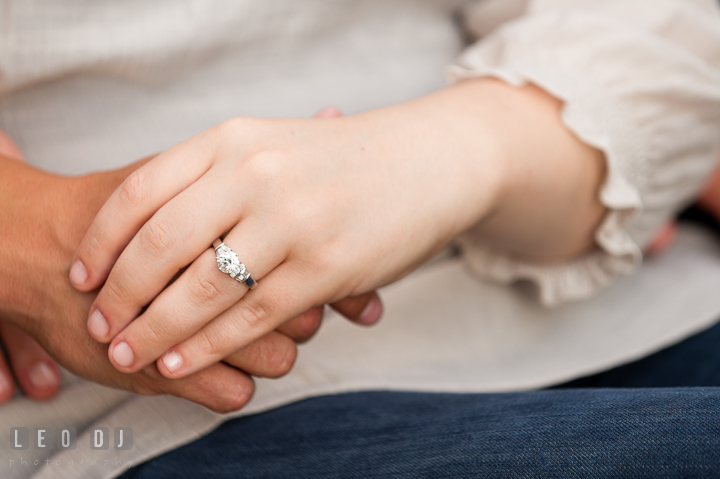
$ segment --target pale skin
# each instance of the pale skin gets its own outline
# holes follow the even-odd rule
[[[251,397],[254,388],[251,376],[278,377],[288,372],[297,354],[295,343],[309,339],[321,324],[322,308],[315,308],[304,313],[208,369],[181,381],[167,380],[160,375],[154,365],[130,375],[116,371],[107,359],[107,348],[92,340],[83,324],[97,292],[80,293],[74,290],[67,278],[74,252],[96,213],[114,189],[146,159],[121,170],[93,174],[75,179],[49,174],[23,164],[21,152],[8,137],[0,132],[0,175],[3,179],[0,200],[4,206],[0,214],[3,247],[0,251],[0,335],[10,360],[9,366],[0,355],[0,401],[10,400],[15,389],[12,371],[19,385],[28,396],[35,399],[47,399],[57,392],[60,384],[59,371],[53,357],[72,372],[100,383],[145,394],[171,394],[188,399],[220,412],[239,409]],[[377,303],[377,295],[371,293],[334,304],[335,309],[356,322],[370,325],[380,317],[376,305],[374,315],[362,315],[368,304]],[[339,115],[336,110],[324,110],[319,115],[323,117]],[[44,365],[39,376],[35,370],[39,364]]]
[[[192,400],[218,411],[228,411],[241,407],[252,394],[252,383],[248,376],[219,363],[181,380],[164,380],[153,365],[133,374],[119,374],[107,359],[107,349],[92,341],[84,331],[83,324],[95,294],[74,293],[66,279],[73,253],[91,220],[111,191],[125,179],[138,165],[112,172],[101,173],[79,178],[64,178],[46,174],[19,164],[22,154],[7,137],[0,133],[0,170],[6,186],[0,192],[5,207],[0,215],[1,229],[3,242],[0,282],[0,331],[11,365],[0,358],[0,382],[7,384],[0,388],[0,401],[7,401],[14,392],[12,369],[19,385],[28,396],[37,399],[45,399],[55,394],[59,385],[57,368],[51,357],[41,348],[40,343],[70,370],[101,383],[149,394],[172,394]],[[535,122],[550,122],[546,126],[555,129],[554,144],[549,146],[546,154],[561,154],[551,165],[562,167],[562,158],[593,162],[598,158],[596,151],[577,144],[577,139],[558,129],[557,112],[560,105],[547,97],[537,102],[543,95],[535,90],[524,102],[508,103],[509,108],[526,108],[544,106],[525,122],[517,122],[516,128]],[[358,322],[373,323],[383,310],[373,292],[334,303],[336,308]],[[287,337],[301,341],[311,336],[319,324],[322,308],[315,307],[279,328]],[[282,357],[283,348],[262,347],[254,349],[255,367],[265,368],[265,375],[276,376],[285,373],[291,362],[272,358]],[[720,211],[720,174],[715,174],[701,198],[701,204],[717,215]],[[571,256],[592,246],[591,235],[583,233],[583,222],[565,252],[551,252],[550,257]],[[597,186],[599,174],[584,175],[570,169],[568,173],[587,180],[590,192]],[[32,371],[39,363],[47,366],[40,385],[32,383]],[[585,209],[592,199],[589,195],[582,198],[580,211],[595,212],[595,208]],[[320,117],[336,117],[340,113],[333,109],[320,112]],[[487,221],[478,226],[491,233],[493,222]],[[534,171],[531,164],[525,170],[531,179]],[[37,274],[24,274],[30,266]],[[24,331],[28,331],[39,340],[39,344]],[[369,307],[371,315],[362,319]],[[541,251],[529,253],[544,257]],[[542,144],[536,140],[533,144],[536,148]],[[496,222],[503,214],[496,213]]]
[[[514,88],[496,80],[478,79],[464,82],[415,101],[354,116],[321,120],[267,120],[240,117],[217,126],[159,155],[128,178],[102,208],[78,248],[71,278],[78,291],[101,288],[87,321],[91,336],[108,347],[109,360],[119,371],[133,373],[154,364],[166,378],[183,378],[202,371],[312,307],[368,293],[403,277],[446,246],[459,233],[474,227],[492,246],[543,262],[575,257],[595,247],[593,233],[606,212],[597,197],[605,174],[602,154],[571,134],[560,121],[561,103],[536,87]],[[218,271],[210,244],[219,236],[235,250],[260,284],[253,292]],[[179,279],[166,288],[168,281],[185,268]]]

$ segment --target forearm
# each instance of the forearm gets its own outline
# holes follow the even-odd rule
[[[479,79],[465,81],[419,100],[393,108],[410,122],[419,133],[405,142],[410,150],[406,155],[426,155],[446,168],[458,170],[453,183],[443,185],[443,195],[462,195],[463,203],[449,230],[456,234],[470,228],[492,248],[539,260],[558,260],[575,256],[594,248],[593,233],[606,212],[599,199],[599,190],[605,174],[605,165],[602,153],[582,142],[566,128],[560,118],[562,103],[536,87],[515,88],[497,80]]]
[[[607,211],[600,201],[600,189],[605,177],[605,161],[602,152],[584,143],[565,126],[561,118],[562,103],[537,87],[515,88],[499,81],[475,80],[459,86],[457,93],[464,93],[473,98],[476,106],[488,105],[489,110],[488,134],[497,141],[495,160],[505,163],[504,179],[492,211],[475,226],[474,230],[493,248],[536,260],[562,260],[577,256],[595,247],[594,233]]]

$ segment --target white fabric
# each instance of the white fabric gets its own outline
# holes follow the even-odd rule
[[[520,390],[546,386],[605,369],[644,356],[713,324],[720,314],[717,286],[720,282],[720,244],[716,237],[695,229],[683,229],[675,246],[665,255],[647,262],[634,276],[622,278],[595,298],[551,309],[539,307],[535,298],[524,290],[476,281],[457,258],[446,258],[428,266],[382,292],[387,312],[385,318],[374,328],[360,328],[331,313],[318,336],[300,348],[299,360],[290,374],[279,380],[258,380],[256,393],[249,405],[233,417],[257,413],[308,397],[361,390],[395,390],[465,392],[490,392]],[[38,470],[34,477],[52,479],[83,477],[111,477],[122,472],[129,463],[135,464],[204,435],[227,419],[193,403],[170,397],[143,397],[78,381],[70,384],[49,407],[21,399],[0,410],[0,431],[8,431],[11,426],[73,426],[78,428],[78,449],[50,455],[53,464]],[[89,451],[90,434],[84,425],[134,428],[134,449],[127,451]],[[16,475],[6,477],[27,477],[33,467],[17,468],[20,456],[30,461],[48,456],[32,450],[16,453],[4,450],[0,470],[7,471],[7,459],[16,459]],[[95,467],[79,462],[97,460]],[[101,415],[99,404],[108,408]]]
[[[170,146],[231,116],[307,116],[329,103],[351,113],[415,98],[443,86],[443,69],[459,55],[463,39],[452,18],[463,2],[446,0],[200,0],[184,2],[131,0],[2,0],[0,8],[0,125],[20,144],[32,164],[68,175],[117,166]],[[707,154],[717,137],[717,90],[718,20],[717,7],[708,0],[605,1],[533,2],[487,0],[465,11],[470,27],[489,36],[464,54],[454,75],[497,75],[514,82],[534,81],[566,101],[565,121],[581,138],[607,151],[610,173],[602,198],[612,211],[599,235],[610,233],[597,260],[590,255],[576,264],[534,270],[542,284],[554,284],[549,302],[576,297],[576,283],[593,292],[624,267],[631,268],[650,233],[697,188],[710,163]],[[374,388],[468,391],[512,390],[544,386],[640,357],[710,325],[720,314],[720,262],[714,238],[689,229],[668,254],[644,265],[635,276],[622,278],[592,299],[546,310],[520,286],[506,287],[476,281],[456,258],[441,258],[383,292],[388,312],[379,327],[363,330],[338,319],[329,320],[314,340],[302,347],[296,369],[283,380],[259,380],[256,396],[242,414],[260,411],[311,395]],[[20,398],[0,410],[0,431],[21,427],[72,425],[80,430],[77,450],[48,455],[34,450],[2,452],[0,470],[3,477],[113,477],[125,467],[204,434],[226,419],[191,403],[168,397],[142,397],[70,378],[58,398],[42,404]],[[87,426],[133,426],[136,447],[130,451],[90,451]],[[504,270],[511,280],[520,268],[538,268],[506,257]],[[472,241],[464,256],[474,265],[481,254]]]
[[[640,263],[643,248],[664,223],[693,199],[720,157],[720,12],[715,1],[693,2],[678,0],[536,0],[528,2],[515,2],[514,9],[525,7],[528,14],[500,26],[490,24],[486,13],[499,7],[498,1],[480,2],[470,10],[466,24],[473,33],[488,35],[464,52],[458,66],[450,69],[451,80],[493,75],[516,85],[531,81],[564,101],[563,121],[579,138],[605,152],[608,173],[599,198],[608,211],[595,236],[599,249],[564,264],[537,264],[484,247],[480,236],[467,234],[458,239],[474,272],[505,284],[524,278],[538,283],[541,302],[548,306],[592,296],[620,275],[632,273]]]

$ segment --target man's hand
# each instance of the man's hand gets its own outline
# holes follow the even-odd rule
[[[0,354],[0,403],[8,402],[15,394],[15,380],[26,395],[34,399],[46,399],[56,395],[60,385],[60,376],[58,368],[55,362],[31,336],[7,322],[0,320],[0,338],[4,350],[7,355],[9,362]],[[19,161],[23,161],[22,153],[12,140],[0,129],[0,155]]]
[[[297,353],[295,343],[308,340],[318,329],[322,318],[322,307],[309,310],[205,371],[180,381],[172,381],[160,376],[154,366],[131,375],[119,373],[110,364],[107,357],[107,348],[91,340],[84,323],[96,292],[78,293],[67,280],[70,260],[82,237],[100,207],[119,184],[133,171],[146,162],[149,158],[117,171],[98,173],[79,178],[65,178],[41,172],[11,159],[23,159],[19,150],[0,130],[0,176],[5,179],[0,190],[0,201],[9,206],[0,213],[0,226],[4,248],[0,255],[0,319],[0,333],[6,346],[11,365],[22,388],[31,397],[41,399],[55,395],[59,385],[59,372],[54,361],[33,338],[37,338],[47,351],[73,373],[100,383],[146,394],[171,394],[197,402],[217,411],[235,410],[245,404],[252,393],[253,384],[248,374],[276,378],[289,372]],[[382,310],[375,292],[334,303],[332,307],[352,320],[362,324],[371,324],[377,321]],[[12,375],[0,356],[0,401],[9,399],[13,392]],[[318,117],[338,116],[340,111],[330,108],[317,113]],[[2,389],[2,377],[7,379],[8,391]]]
[[[105,200],[130,172],[140,166],[141,162],[119,171],[92,174],[81,178],[65,178],[45,173],[7,158],[0,158],[0,175],[3,179],[0,201],[6,206],[0,213],[3,249],[0,253],[0,316],[8,322],[28,333],[53,357],[73,373],[100,383],[145,394],[171,394],[197,402],[219,412],[238,409],[246,403],[253,391],[253,382],[249,375],[232,366],[253,370],[257,375],[278,376],[288,371],[295,357],[295,345],[291,339],[277,332],[251,347],[238,352],[225,360],[231,364],[221,363],[181,381],[164,379],[153,366],[129,375],[116,371],[108,360],[106,347],[92,340],[86,329],[86,318],[96,292],[80,293],[72,288],[68,279],[69,267],[75,250],[86,229]],[[315,331],[319,323],[319,315],[312,312],[301,317],[289,332],[297,340],[305,339]]]

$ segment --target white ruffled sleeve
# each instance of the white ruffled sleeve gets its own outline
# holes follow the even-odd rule
[[[529,81],[564,101],[563,121],[580,139],[605,152],[608,173],[599,195],[608,212],[595,234],[597,250],[568,262],[552,264],[535,263],[490,250],[469,232],[456,239],[471,269],[483,277],[507,284],[524,278],[538,284],[540,300],[546,307],[589,297],[621,275],[630,273],[641,263],[642,249],[659,229],[697,194],[717,162],[720,148],[720,10],[715,0],[569,0],[505,1],[521,15],[490,28],[482,11],[498,10],[499,1],[485,0],[467,13],[468,30],[484,37],[469,48],[449,71],[451,82],[473,77],[492,76],[519,86]]]

